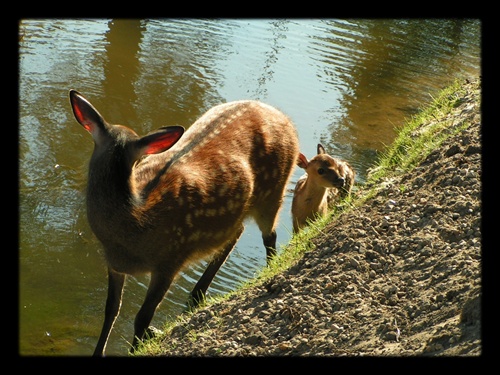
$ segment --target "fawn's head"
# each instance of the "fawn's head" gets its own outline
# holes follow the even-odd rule
[[[317,185],[327,188],[335,187],[336,188],[341,188],[345,186],[348,170],[347,172],[345,164],[339,161],[326,153],[322,145],[318,144],[317,149],[318,153],[310,161],[300,152],[297,164],[300,168],[305,169],[308,175]]]

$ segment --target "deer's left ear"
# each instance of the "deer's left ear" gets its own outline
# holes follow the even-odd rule
[[[307,169],[308,163],[308,161],[304,154],[300,153],[299,153],[298,157],[297,164],[300,168]]]

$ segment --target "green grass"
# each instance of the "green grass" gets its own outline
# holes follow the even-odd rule
[[[278,255],[252,279],[242,283],[238,289],[226,294],[208,298],[198,309],[181,315],[171,322],[167,322],[164,328],[164,334],[146,342],[136,351],[136,355],[161,355],[162,350],[160,342],[161,338],[179,324],[187,322],[195,311],[202,309],[207,305],[219,303],[236,295],[244,293],[246,289],[260,285],[272,277],[288,269],[297,263],[307,251],[311,251],[314,247],[311,240],[319,236],[328,224],[339,216],[363,204],[377,192],[381,180],[393,177],[399,174],[407,173],[417,166],[428,154],[434,150],[447,138],[469,126],[469,123],[454,124],[453,110],[460,105],[466,90],[458,80],[440,92],[437,97],[432,98],[432,103],[420,111],[417,115],[410,119],[400,128],[394,142],[383,151],[371,171],[364,186],[358,192],[343,200],[339,206],[325,217],[310,222],[308,227],[298,233],[293,235],[288,245],[282,248]],[[187,334],[193,340],[202,335],[210,335],[210,330],[207,326],[207,332],[191,331]]]
[[[388,177],[397,173],[401,173],[408,172],[420,162],[444,140],[448,137],[462,130],[471,124],[466,124],[453,128],[453,119],[450,115],[455,108],[460,105],[464,94],[465,90],[458,80],[455,83],[440,92],[430,105],[422,110],[414,117],[409,120],[402,128],[398,130],[398,135],[392,144],[382,153],[377,166],[369,176],[367,183],[373,183],[384,177]],[[421,124],[426,124],[420,130]]]

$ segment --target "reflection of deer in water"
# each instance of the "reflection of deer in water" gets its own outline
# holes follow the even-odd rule
[[[185,133],[181,126],[165,127],[141,137],[128,127],[109,124],[85,98],[71,89],[70,100],[76,120],[92,135],[95,145],[89,167],[87,194],[87,215],[91,228],[104,247],[108,270],[108,291],[104,322],[94,355],[104,355],[108,338],[120,309],[126,274],[151,273],[151,278],[145,300],[135,319],[132,349],[143,339],[155,312],[177,274],[187,265],[202,258],[211,258],[210,263],[191,293],[194,307],[202,301],[210,284],[244,230],[243,222],[248,217],[254,218],[261,232],[268,260],[276,253],[276,226],[287,183],[296,164],[299,151],[296,129],[284,114],[272,107],[256,101],[242,101],[226,103],[212,108],[194,123]]]
[[[309,220],[313,220],[320,216],[325,216],[328,209],[332,207],[338,200],[349,195],[353,185],[355,177],[355,170],[346,162],[328,155],[322,145],[318,143],[317,150],[317,154],[310,161],[300,152],[297,165],[307,171],[297,182],[294,192],[291,211],[292,211],[293,229],[295,233],[305,226]]]

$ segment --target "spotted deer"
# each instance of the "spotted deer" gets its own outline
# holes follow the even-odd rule
[[[327,154],[323,146],[320,144],[317,145],[317,154],[310,161],[300,152],[297,164],[300,168],[306,169],[306,173],[300,177],[296,184],[294,191],[291,210],[294,234],[302,228],[306,226],[308,221],[316,219],[319,216],[324,217],[329,209],[341,198],[343,198],[350,194],[355,178],[355,171],[347,162],[331,156]]]
[[[94,150],[90,160],[86,198],[88,221],[93,232],[103,245],[108,272],[108,290],[103,327],[94,352],[95,356],[104,356],[109,335],[119,313],[126,276],[147,273],[151,275],[146,297],[134,320],[134,335],[131,351],[143,340],[156,310],[178,273],[189,264],[204,258],[209,260],[208,266],[191,292],[192,306],[197,306],[203,298],[214,277],[229,255],[243,231],[245,218],[253,218],[261,231],[268,262],[276,253],[276,226],[287,183],[296,164],[299,151],[296,130],[288,117],[276,109],[258,101],[246,100],[226,103],[211,108],[186,130],[179,126],[164,127],[141,137],[127,126],[109,124],[86,98],[74,90],[69,90],[70,102],[75,118],[94,138]]]

